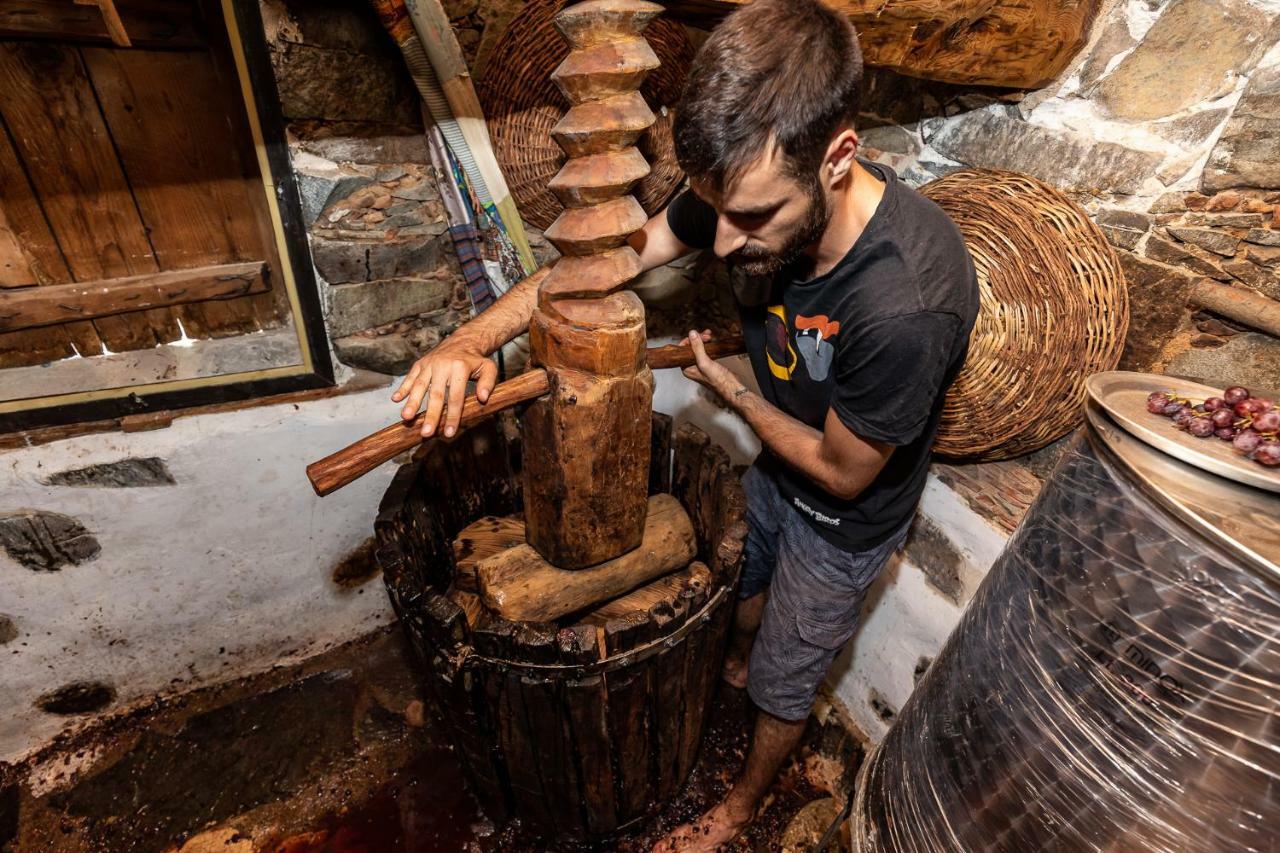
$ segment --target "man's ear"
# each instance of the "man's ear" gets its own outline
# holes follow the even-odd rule
[[[845,127],[830,142],[827,151],[823,178],[827,179],[829,186],[833,186],[843,180],[849,173],[853,166],[860,143],[856,133],[851,127]]]

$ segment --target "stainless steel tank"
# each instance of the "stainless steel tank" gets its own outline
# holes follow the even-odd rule
[[[1230,482],[1167,457],[1119,430],[1101,410],[1095,409],[980,587],[951,637],[860,774],[852,833],[862,851],[1213,850],[1280,850],[1280,495]]]

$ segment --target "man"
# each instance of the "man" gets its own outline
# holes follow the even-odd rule
[[[728,683],[745,688],[759,710],[745,769],[725,799],[693,824],[680,828],[658,846],[665,850],[713,850],[738,835],[801,735],[816,692],[839,649],[853,636],[867,590],[904,539],[924,485],[945,391],[961,367],[979,303],[974,268],[957,229],[938,207],[899,181],[891,170],[857,157],[856,117],[863,69],[856,34],[847,19],[812,0],[758,0],[731,13],[714,31],[695,59],[674,124],[676,154],[692,185],[631,240],[647,270],[697,249],[711,248],[741,274],[735,287],[758,395],[704,353],[702,334],[688,335],[698,363],[685,373],[719,395],[758,434],[764,450],[744,478],[749,526],[734,629],[723,674]],[[444,435],[455,433],[468,377],[483,402],[493,385],[497,369],[485,356],[526,328],[534,302],[534,288],[522,284],[416,364],[392,399],[403,402],[406,420],[427,400],[424,436],[432,434],[444,411]]]

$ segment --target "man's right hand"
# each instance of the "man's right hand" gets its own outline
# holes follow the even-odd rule
[[[425,400],[426,406],[421,432],[424,438],[432,437],[444,414],[443,433],[445,437],[452,437],[458,429],[469,379],[476,380],[475,395],[481,403],[486,402],[497,380],[498,368],[493,360],[464,345],[451,345],[447,340],[414,363],[399,388],[392,396],[392,402],[406,401],[400,414],[405,421],[413,420]]]

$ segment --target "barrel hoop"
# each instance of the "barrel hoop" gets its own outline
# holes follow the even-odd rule
[[[512,661],[480,655],[469,649],[465,651],[457,665],[461,670],[476,664],[485,664],[531,676],[546,676],[553,675],[560,678],[582,678],[627,667],[656,655],[679,644],[688,634],[711,620],[713,612],[731,593],[731,587],[726,585],[720,587],[701,609],[670,634],[634,648],[591,663],[578,665],[566,664],[540,664]]]

